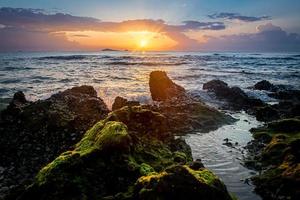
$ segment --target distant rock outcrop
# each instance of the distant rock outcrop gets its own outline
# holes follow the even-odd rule
[[[8,107],[1,112],[0,123],[0,166],[4,168],[3,179],[0,184],[0,187],[6,187],[13,188],[33,178],[40,168],[52,160],[61,153],[69,149],[80,140],[85,131],[89,128],[96,122],[106,117],[109,111],[102,99],[98,98],[95,90],[90,86],[81,86],[66,90],[53,95],[49,98],[45,100],[41,100],[34,102],[28,102],[22,92],[17,92]]]
[[[272,91],[276,91],[277,89],[277,87],[272,84],[268,81],[267,80],[263,80],[261,81],[256,83],[253,88],[256,90],[261,90]]]

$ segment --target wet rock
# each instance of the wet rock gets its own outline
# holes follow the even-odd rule
[[[52,160],[61,153],[75,145],[81,138],[84,132],[96,122],[106,117],[109,111],[102,99],[98,98],[95,90],[90,86],[81,86],[66,90],[53,95],[49,98],[45,100],[39,100],[35,102],[28,102],[22,92],[16,93],[11,103],[6,109],[1,112],[0,123],[0,163],[5,167],[12,167],[10,173],[5,173],[4,177],[9,188],[12,183],[17,186],[22,184],[25,180],[31,180],[40,168]],[[23,174],[25,179],[16,178],[19,174]]]
[[[280,120],[269,123],[262,127],[251,130],[255,139],[251,144],[255,144],[252,148],[257,148],[250,153],[250,158],[246,164],[248,167],[260,165],[263,170],[264,171],[260,174],[251,178],[255,186],[255,191],[265,199],[298,199],[300,194],[299,186],[300,182],[299,176],[300,172],[300,145],[299,147],[300,141],[299,137],[300,131],[300,119],[283,119],[285,120]]]
[[[174,98],[175,97],[180,97],[185,95],[185,89],[182,87],[176,84],[167,76],[166,72],[162,71],[154,71],[150,73],[149,85],[152,98],[155,101],[163,101]]]
[[[121,108],[125,106],[138,106],[141,104],[137,101],[128,101],[127,99],[117,96],[114,101],[113,106],[112,104],[112,109],[113,111]]]
[[[300,90],[292,90],[286,89],[288,90],[280,90],[273,93],[268,94],[268,96],[269,96],[276,99],[290,101],[295,101],[299,102],[300,100]]]
[[[173,166],[158,174],[143,177],[139,178],[135,186],[133,194],[133,198],[138,199],[205,199],[209,200],[218,199],[230,200],[231,198],[222,182],[214,175],[206,169],[194,170],[186,166]]]
[[[202,102],[194,99],[186,93],[182,87],[177,85],[171,81],[165,72],[155,71],[150,74],[150,90],[153,100],[157,100],[157,96],[166,97],[169,98],[159,98],[164,100],[158,105],[151,105],[146,106],[148,109],[156,111],[166,116],[171,133],[181,134],[185,134],[196,130],[198,131],[207,132],[211,130],[214,130],[225,124],[229,124],[235,121],[233,118],[213,108],[206,105]],[[160,85],[158,80],[165,80],[162,82],[168,82],[168,84]],[[173,91],[170,95],[170,90]],[[166,85],[170,85],[167,88]]]
[[[268,81],[267,80],[263,80],[255,84],[253,88],[256,90],[261,90],[272,91],[276,91],[277,89],[277,87],[272,84]]]
[[[186,192],[190,198],[221,199],[231,199],[224,184],[211,172],[204,168],[192,169],[183,163],[192,161],[191,155],[185,151],[187,144],[182,141],[175,140],[174,136],[164,133],[165,129],[158,126],[156,117],[165,122],[166,118],[157,113],[145,109],[141,107],[124,107],[113,112],[105,119],[95,124],[91,129],[87,131],[82,139],[72,151],[68,151],[62,154],[42,169],[35,178],[34,182],[16,196],[19,200],[28,199],[52,200],[61,199],[146,199],[151,199],[179,197]],[[174,152],[171,148],[171,142],[175,142],[174,146],[179,143],[181,147]],[[185,159],[185,162],[176,162],[178,156]],[[135,120],[139,120],[136,125],[133,124]],[[170,135],[167,137],[161,137],[161,135]],[[155,130],[148,127],[157,127]]]
[[[264,121],[266,122],[275,120],[280,119],[280,116],[277,110],[273,108],[271,107],[273,106],[266,106],[261,108],[260,108],[256,111],[255,115],[257,120],[260,121]]]
[[[242,90],[238,87],[229,87],[225,82],[218,80],[213,80],[203,84],[203,89],[214,93],[218,99],[226,101],[228,105],[227,105],[230,109],[239,110],[243,109],[247,110],[249,109],[254,111],[256,107],[260,107],[264,105],[264,104],[261,100],[257,99],[251,98]]]

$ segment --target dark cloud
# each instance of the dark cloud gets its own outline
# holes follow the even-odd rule
[[[300,35],[293,33],[290,34],[281,29],[281,28],[270,23],[267,24],[258,26],[257,29],[257,33],[245,34],[241,34],[225,36],[217,38],[213,37],[207,37],[208,41],[202,45],[202,50],[208,50],[212,51],[216,50],[227,51],[257,51],[280,52],[300,52]]]
[[[210,15],[208,15],[209,18],[214,19],[222,19],[233,20],[237,20],[245,22],[253,22],[257,21],[268,20],[272,18],[269,16],[257,16],[259,17],[251,16],[245,16],[238,13],[231,13],[223,12],[221,13],[217,13]]]

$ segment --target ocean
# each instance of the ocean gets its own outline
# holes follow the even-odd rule
[[[274,84],[281,85],[294,89],[300,89],[300,53],[209,53],[187,52],[146,52],[142,53],[120,52],[106,52],[56,52],[34,53],[19,52],[15,53],[0,53],[0,103],[2,108],[6,106],[15,92],[20,90],[24,92],[27,98],[32,101],[49,97],[50,95],[74,86],[85,85],[92,85],[96,90],[98,94],[110,108],[115,97],[120,96],[133,100],[137,100],[143,103],[151,103],[151,99],[148,84],[150,72],[156,70],[166,71],[170,78],[183,87],[191,94],[197,96],[212,106],[217,106],[206,92],[202,90],[203,83],[207,82],[213,79],[219,79],[225,81],[231,86],[237,86],[244,90],[247,94],[271,103],[277,101],[267,96],[265,92],[248,89],[260,80],[267,80]],[[253,193],[253,186],[245,180],[256,173],[244,167],[241,160],[246,155],[243,148],[251,139],[250,128],[259,126],[261,124],[252,117],[243,112],[224,111],[239,119],[235,124],[222,127],[215,131],[188,135],[184,137],[192,149],[194,159],[201,158],[205,166],[215,172],[226,184],[230,192],[235,193],[241,200],[252,200],[261,198]],[[226,137],[239,144],[238,148],[231,148],[221,144]]]

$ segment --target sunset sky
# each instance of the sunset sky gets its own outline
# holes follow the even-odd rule
[[[295,52],[300,51],[300,0],[188,0],[111,0],[107,1],[97,0],[77,0],[0,0],[0,51],[51,51],[58,50],[67,51],[86,50],[95,51],[103,48],[126,49],[134,51],[160,50],[193,51],[272,51]]]

